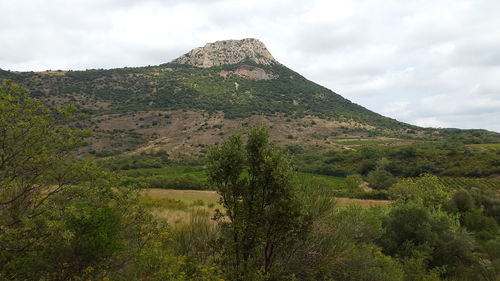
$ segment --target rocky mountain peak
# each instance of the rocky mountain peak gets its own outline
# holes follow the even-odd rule
[[[216,66],[239,63],[245,60],[250,60],[256,63],[265,65],[276,64],[277,62],[270,53],[262,42],[257,39],[249,38],[239,40],[229,40],[217,41],[212,43],[208,43],[203,47],[196,48],[174,60],[170,63],[181,64],[186,64],[198,67],[206,68]]]

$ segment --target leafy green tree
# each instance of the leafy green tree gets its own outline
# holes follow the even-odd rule
[[[42,242],[50,228],[42,219],[47,213],[47,204],[50,198],[79,182],[93,180],[88,172],[94,168],[83,161],[76,161],[71,157],[73,149],[77,147],[84,132],[59,126],[59,122],[54,118],[62,119],[70,114],[71,108],[66,108],[58,110],[51,110],[47,108],[38,100],[29,97],[28,93],[18,85],[9,81],[0,84],[0,256],[0,264],[7,265],[12,259],[23,255]]]
[[[220,196],[220,202],[225,210],[219,212],[218,217],[223,224],[228,238],[226,245],[225,252],[228,257],[234,280],[252,279],[261,273],[268,279],[274,274],[276,258],[286,252],[287,246],[300,238],[306,231],[309,223],[305,219],[293,180],[291,164],[283,151],[269,142],[268,130],[262,128],[255,128],[249,132],[245,146],[241,135],[234,135],[221,145],[212,149],[209,156],[208,174],[211,182],[216,188]]]
[[[396,181],[396,180],[391,173],[381,168],[378,168],[373,171],[369,172],[367,176],[367,181],[370,185],[372,187],[376,189],[386,189],[393,185]]]
[[[73,108],[49,109],[40,101],[33,98],[17,84],[8,81],[0,83],[0,280],[100,280],[107,277],[116,280],[144,279],[166,271],[170,265],[179,265],[179,258],[168,251],[162,252],[154,266],[149,263],[151,256],[146,255],[159,248],[155,246],[170,237],[162,234],[166,228],[158,224],[142,206],[137,204],[139,195],[134,189],[115,186],[121,181],[101,171],[93,161],[79,159],[74,152],[87,132],[70,128],[66,122],[72,117]],[[169,279],[165,275],[155,280],[183,280],[190,279],[188,274],[182,275],[183,267],[173,266]],[[141,269],[134,265],[145,265]],[[172,263],[164,262],[170,258]]]
[[[37,215],[42,205],[49,197],[75,182],[75,178],[81,179],[79,169],[83,165],[73,164],[73,160],[68,157],[78,144],[83,132],[66,128],[60,127],[54,117],[63,117],[68,115],[70,108],[52,111],[47,108],[38,100],[30,98],[27,92],[21,89],[19,85],[6,81],[0,85],[0,187],[0,226],[7,228],[14,228],[21,222],[22,218],[29,216],[33,217]],[[48,185],[52,185],[52,189],[46,190]]]
[[[386,214],[386,208],[366,208],[352,205],[352,206],[333,208],[322,208],[322,212],[313,215],[313,229],[297,251],[294,251],[293,271],[300,280],[369,280],[376,281],[403,280],[403,270],[396,259],[382,253],[380,247],[374,243],[384,235],[384,230],[382,226],[382,219]],[[328,198],[332,196],[331,191],[324,187],[311,186],[310,193],[317,194],[318,201],[322,206]]]
[[[474,200],[473,198],[467,190],[462,189],[457,191],[456,191],[453,195],[451,199],[451,207],[455,208],[460,212],[466,212],[472,210],[475,206]]]
[[[417,202],[427,207],[431,207],[435,209],[441,209],[443,205],[449,201],[450,195],[445,186],[440,182],[438,177],[427,174],[420,177],[403,179],[394,185],[389,189],[389,193],[392,199],[396,200],[402,203],[413,202]]]
[[[386,233],[381,240],[384,252],[392,256],[407,259],[422,259],[429,269],[436,269],[440,268],[444,270],[442,273],[446,275],[452,275],[456,269],[464,265],[471,265],[475,259],[472,254],[473,242],[469,235],[460,229],[458,221],[453,217],[442,211],[434,211],[418,202],[409,202],[404,204],[399,204],[392,209],[384,222],[384,226]]]
[[[480,240],[487,240],[494,239],[500,236],[500,228],[494,218],[488,217],[483,214],[480,210],[475,210],[466,212],[462,215],[461,220],[463,224],[469,231],[473,231],[476,238]]]
[[[383,157],[377,161],[376,169],[372,171],[367,174],[367,181],[370,185],[372,187],[376,189],[387,189],[395,183],[396,183],[396,179],[394,177],[387,169],[391,162],[386,158]]]

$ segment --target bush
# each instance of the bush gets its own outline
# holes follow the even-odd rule
[[[472,248],[473,250],[473,240],[464,232],[456,229],[456,223],[453,218],[443,212],[429,210],[427,207],[417,202],[412,202],[402,205],[398,205],[391,210],[383,225],[386,230],[386,235],[381,239],[384,252],[392,256],[396,256],[402,258],[413,258],[426,257],[430,269],[445,268],[445,274],[452,275],[457,268],[464,265],[471,265],[473,261]]]
[[[367,177],[367,182],[375,189],[387,189],[395,183],[396,183],[396,180],[391,173],[385,170],[381,169],[377,169],[367,174],[369,175]]]
[[[200,180],[194,176],[190,175],[186,175],[178,177],[174,177],[163,175],[157,175],[142,179],[142,181],[145,182],[146,187],[151,188],[173,189],[186,190],[203,190],[208,188],[206,182]]]
[[[462,189],[460,190],[455,192],[452,197],[452,206],[456,208],[459,212],[466,212],[472,210],[474,207],[474,200],[468,191]]]
[[[357,192],[362,191],[361,187],[360,186],[363,182],[363,180],[361,176],[357,174],[353,174],[355,175],[350,175],[346,177],[346,185],[348,190],[352,192]]]
[[[470,211],[463,214],[462,219],[463,225],[469,230],[473,232],[475,237],[480,240],[488,240],[497,238],[500,233],[499,231],[499,227],[494,218],[484,216],[480,210],[473,210],[475,211]]]

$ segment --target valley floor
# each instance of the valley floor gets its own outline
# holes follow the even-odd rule
[[[171,225],[176,226],[185,225],[201,217],[205,219],[213,217],[216,208],[222,208],[218,203],[219,196],[216,191],[200,190],[179,190],[169,189],[150,188],[142,190],[142,201],[152,208],[152,211],[155,216],[166,221]],[[392,202],[388,200],[378,200],[360,199],[337,197],[335,203],[340,207],[352,205],[356,205],[364,207],[386,206]]]

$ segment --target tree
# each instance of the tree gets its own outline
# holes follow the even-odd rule
[[[450,200],[450,195],[437,176],[426,174],[416,178],[409,178],[403,179],[389,188],[389,195],[392,197],[390,198],[402,203],[409,202],[417,202],[427,207],[436,209],[440,209]]]
[[[244,146],[241,133],[231,136],[225,143],[212,149],[209,155],[208,175],[211,182],[216,188],[220,196],[220,202],[226,211],[219,211],[218,217],[230,239],[225,244],[225,250],[230,259],[229,263],[235,280],[252,279],[261,273],[267,278],[271,278],[277,257],[285,252],[286,246],[300,238],[306,231],[308,224],[296,195],[297,191],[292,179],[292,170],[290,162],[282,150],[270,143],[267,130],[263,128],[255,128],[249,132],[247,141]]]
[[[144,252],[151,249],[153,240],[158,241],[162,228],[157,227],[155,221],[137,202],[138,193],[131,189],[117,186],[119,180],[101,171],[93,161],[80,159],[74,154],[86,132],[69,128],[69,123],[63,123],[71,120],[73,109],[69,107],[58,109],[49,109],[40,101],[33,98],[17,84],[8,81],[0,83],[0,280],[74,280],[78,278],[89,280],[99,280],[109,276],[119,280],[128,280],[129,275],[134,274],[141,280],[140,271],[131,272],[133,262],[139,262]],[[143,276],[149,276],[152,272],[145,272]]]
[[[68,156],[77,144],[83,132],[59,127],[53,116],[63,117],[68,115],[69,108],[53,111],[49,110],[38,100],[30,98],[27,93],[18,85],[8,81],[0,85],[0,187],[0,226],[11,228],[20,223],[22,218],[28,216],[35,217],[43,203],[48,198],[74,182],[75,168]],[[54,186],[50,190],[46,190],[48,185]]]
[[[390,162],[387,158],[382,158],[377,161],[376,169],[368,173],[367,177],[367,181],[373,188],[378,189],[386,189],[393,185],[396,181],[393,175],[387,170],[388,165],[389,167]]]
[[[391,173],[381,168],[377,168],[377,169],[368,173],[367,177],[367,181],[370,185],[372,187],[375,189],[386,189],[393,185],[396,181]]]
[[[457,219],[442,211],[433,210],[416,201],[413,201],[408,203],[396,205],[390,212],[384,222],[385,234],[381,241],[385,253],[397,257],[405,259],[414,259],[423,258],[429,269],[443,268],[443,275],[451,276],[459,268],[464,265],[468,266],[472,264],[474,260],[472,253],[473,246],[473,242],[468,234],[459,228],[459,224]]]

